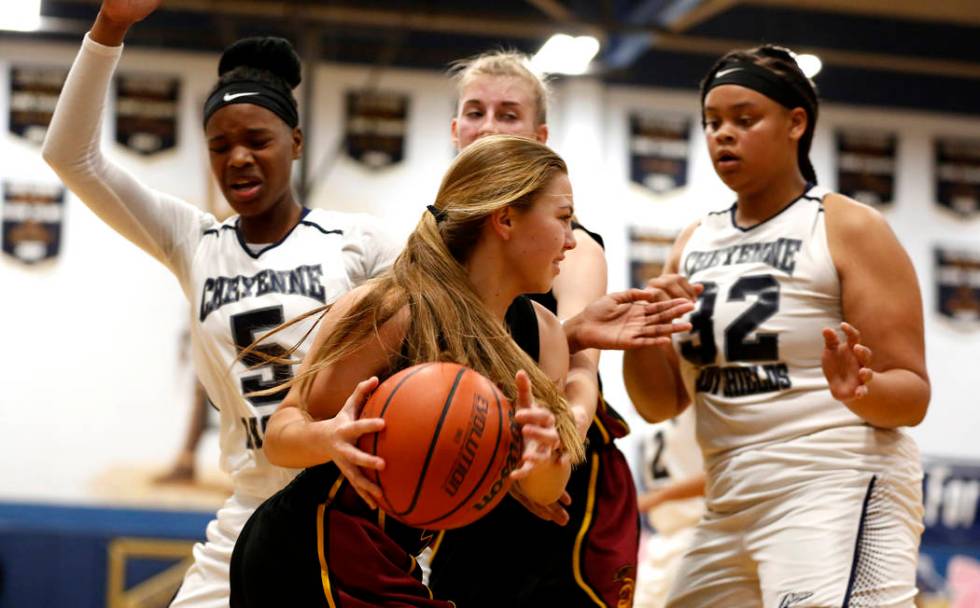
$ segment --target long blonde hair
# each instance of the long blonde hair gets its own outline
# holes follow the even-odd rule
[[[461,98],[464,90],[474,79],[481,76],[504,77],[513,77],[524,81],[530,89],[535,103],[535,126],[547,123],[547,109],[549,98],[549,87],[546,79],[531,67],[530,58],[525,54],[516,51],[496,50],[453,62],[448,71],[456,86],[457,97]]]
[[[476,141],[461,152],[444,176],[434,204],[435,212],[426,211],[391,269],[369,282],[369,287],[316,350],[307,354],[308,369],[280,388],[299,382],[303,408],[315,376],[322,369],[356,352],[366,340],[375,338],[380,328],[407,305],[411,320],[399,352],[390,352],[389,374],[401,368],[428,361],[452,361],[473,368],[497,384],[511,400],[516,398],[515,374],[522,368],[530,375],[534,399],[554,412],[563,450],[579,463],[585,454],[566,400],[543,371],[513,340],[503,325],[491,314],[473,287],[464,265],[480,237],[483,224],[493,212],[509,206],[526,211],[555,175],[567,173],[566,163],[548,147],[530,139],[507,135],[492,135]]]

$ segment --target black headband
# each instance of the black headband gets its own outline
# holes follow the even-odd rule
[[[742,86],[757,91],[789,109],[802,107],[811,115],[813,103],[805,98],[800,92],[770,70],[751,62],[733,62],[721,66],[714,74],[710,82],[704,88],[704,97],[702,97],[702,106],[708,92],[715,87],[728,84]]]
[[[809,158],[809,150],[816,121],[816,103],[773,72],[753,62],[735,61],[723,65],[716,70],[708,84],[702,88],[702,123],[704,119],[704,102],[708,92],[714,87],[731,84],[745,87],[756,91],[789,109],[803,107],[808,117],[808,127],[800,141],[798,152],[798,163],[804,178],[813,184],[817,183],[816,173]]]
[[[242,80],[230,82],[220,87],[211,94],[204,106],[204,125],[217,110],[227,105],[242,103],[248,103],[266,108],[281,118],[289,127],[294,128],[298,125],[298,113],[294,102],[291,97],[285,95],[280,91],[268,84],[253,80]]]

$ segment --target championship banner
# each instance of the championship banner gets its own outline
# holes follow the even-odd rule
[[[674,116],[659,114],[631,113],[629,117],[630,177],[632,181],[660,194],[685,186],[687,181],[691,119],[686,116]]]
[[[934,250],[937,303],[937,310],[943,315],[955,321],[967,323],[980,323],[980,246],[972,249],[960,246],[936,246]]]
[[[649,280],[660,275],[666,262],[673,244],[680,231],[631,226],[628,230],[628,240],[630,287],[635,288],[644,288]]]
[[[10,78],[9,131],[39,145],[43,142],[49,124],[59,95],[67,75],[67,70],[63,68],[11,66]]]
[[[27,264],[31,264],[53,258],[59,254],[64,213],[65,189],[59,184],[17,183],[7,181],[3,183],[2,234],[2,247],[4,252]]]
[[[836,135],[838,191],[863,203],[874,206],[890,206],[894,199],[897,146],[897,137],[894,133],[851,130],[837,130]]]
[[[962,216],[971,216],[980,210],[980,139],[939,138],[935,141],[936,193],[939,204]]]
[[[116,98],[115,109],[116,115],[115,136],[117,142],[135,152],[145,155],[150,155],[175,147],[177,138],[177,121],[178,109],[177,105],[180,83],[179,78],[155,75],[119,75],[116,79]]]
[[[404,155],[409,99],[408,95],[397,93],[371,90],[347,91],[346,106],[345,149],[348,156],[372,169],[384,168],[402,162]]]

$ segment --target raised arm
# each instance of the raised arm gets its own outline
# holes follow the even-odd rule
[[[925,352],[922,301],[917,279],[911,260],[882,216],[875,210],[840,195],[831,195],[825,202],[828,241],[832,257],[840,277],[844,341],[839,340],[834,328],[824,329],[825,345],[823,367],[833,395],[871,425],[886,428],[917,425],[924,418],[930,398],[931,389],[925,363]]]
[[[691,402],[683,385],[679,370],[679,361],[670,340],[653,345],[626,351],[624,355],[623,369],[625,386],[637,412],[647,421],[656,422],[676,416]],[[692,285],[683,277],[678,274],[681,254],[686,243],[698,224],[694,223],[686,229],[675,242],[661,275],[648,282],[648,289],[656,292],[663,301],[680,298],[692,306],[701,292],[701,285]],[[683,324],[686,329],[690,329],[690,324]]]
[[[197,237],[211,218],[189,203],[146,187],[128,173],[105,158],[101,146],[102,120],[111,79],[122,51],[122,39],[130,26],[147,15],[159,5],[160,0],[106,0],[92,29],[86,36],[70,72],[56,107],[41,153],[68,188],[113,229],[179,274],[186,267],[187,241]]]

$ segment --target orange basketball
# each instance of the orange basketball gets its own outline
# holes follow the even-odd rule
[[[430,529],[446,529],[464,526],[486,514],[507,494],[510,484],[509,475],[519,461],[521,450],[520,430],[514,421],[512,405],[491,381],[473,370],[454,363],[425,363],[402,370],[382,383],[363,407],[361,418],[384,418],[387,426],[380,432],[362,436],[358,444],[360,449],[383,458],[386,464],[384,470],[367,472],[381,488],[379,507],[389,515],[411,526]]]

